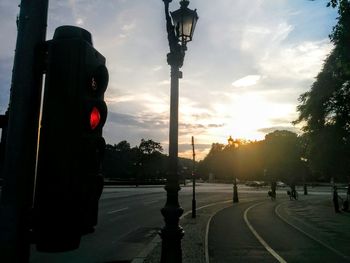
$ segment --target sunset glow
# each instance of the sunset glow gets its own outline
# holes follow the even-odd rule
[[[325,6],[325,1],[299,1],[221,0],[215,2],[215,11],[219,16],[212,14],[213,8],[212,1],[191,0],[191,6],[195,7],[200,15],[192,42],[188,43],[180,83],[179,118],[179,156],[191,156],[191,136],[195,137],[198,160],[203,158],[214,142],[226,143],[229,136],[254,140],[261,140],[268,133],[278,129],[300,132],[299,127],[295,127],[290,123],[297,118],[296,108],[299,95],[309,89],[325,58],[332,48],[328,36],[336,22],[336,10]],[[169,133],[170,85],[170,70],[166,57],[169,50],[166,32],[163,1],[121,0],[103,2],[90,0],[82,1],[70,0],[50,3],[48,25],[47,39],[51,39],[55,28],[63,24],[78,25],[92,32],[94,45],[106,58],[110,79],[105,96],[109,112],[103,132],[107,143],[114,144],[126,139],[133,146],[138,145],[142,138],[155,140],[164,146],[164,153],[168,152]],[[19,5],[9,0],[4,0],[0,5],[2,32],[6,37],[0,44],[1,111],[5,112],[8,103],[13,57],[17,30],[15,20]],[[177,2],[172,8],[178,8]]]

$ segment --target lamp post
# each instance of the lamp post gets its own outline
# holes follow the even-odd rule
[[[192,181],[193,186],[192,191],[192,218],[196,218],[196,206],[195,189],[196,182],[195,173],[195,153],[194,142],[194,138],[192,135],[192,144],[193,160],[192,177],[193,183]]]
[[[306,169],[304,166],[303,177],[303,185],[304,195],[308,195],[308,192],[306,180],[305,178],[306,174],[304,173],[306,173]],[[308,159],[306,158],[301,157],[300,159],[304,164],[306,167]]]
[[[237,178],[235,177],[233,181],[233,203],[237,203],[239,202],[238,195],[237,182]],[[231,136],[228,139],[228,144],[230,148],[234,148],[238,147],[238,144],[233,140]]]
[[[180,1],[181,8],[171,13],[171,18],[169,11],[169,4],[173,0],[163,0],[165,8],[166,23],[168,40],[170,51],[167,55],[167,61],[171,68],[170,107],[169,147],[169,167],[168,176],[165,188],[167,195],[166,205],[160,210],[164,218],[165,224],[160,233],[162,240],[161,262],[166,263],[172,262],[181,263],[182,259],[181,240],[184,234],[183,230],[179,224],[180,217],[183,213],[183,209],[179,206],[178,193],[180,189],[179,183],[178,166],[178,111],[179,89],[179,80],[182,76],[180,69],[183,64],[186,49],[186,43],[192,40],[194,30],[198,17],[196,10],[188,9],[189,1],[185,0]]]

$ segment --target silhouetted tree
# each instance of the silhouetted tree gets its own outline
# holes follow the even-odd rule
[[[346,175],[350,172],[350,82],[350,51],[349,47],[350,39],[350,4],[348,0],[333,0],[328,2],[328,6],[338,7],[338,22],[333,28],[330,38],[335,47],[326,60],[321,71],[317,76],[309,91],[301,95],[299,99],[300,103],[298,107],[299,117],[295,123],[299,123],[306,122],[303,128],[309,141],[306,152],[306,155],[313,173],[326,180],[333,176],[339,179],[345,179]]]
[[[304,174],[304,165],[301,159],[302,148],[298,137],[295,133],[288,131],[283,130],[278,132],[278,130],[273,132],[266,135],[264,143],[264,157],[267,180],[276,181],[280,180],[285,182],[291,185],[301,181]]]

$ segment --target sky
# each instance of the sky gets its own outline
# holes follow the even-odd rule
[[[284,129],[299,133],[301,128],[290,123],[298,117],[296,109],[299,95],[309,89],[332,47],[328,37],[336,23],[336,9],[326,8],[327,0],[310,1],[306,0],[190,0],[189,8],[197,10],[199,18],[192,42],[188,43],[180,84],[179,115],[179,156],[191,158],[191,136],[195,138],[196,157],[201,160],[209,151],[212,143],[226,143],[229,136],[251,140],[261,140],[268,133],[278,129]],[[79,26],[91,32],[95,48],[106,57],[110,80],[105,96],[109,111],[107,121],[104,128],[104,136],[107,143],[114,144],[126,139],[132,147],[138,145],[142,138],[160,142],[167,154],[169,132],[170,70],[166,60],[166,55],[169,51],[165,23],[164,5],[162,0],[61,0],[50,1],[48,17],[47,40],[52,39],[55,28],[62,25],[70,25]],[[0,114],[4,114],[8,105],[12,69],[16,37],[16,17],[19,12],[19,1],[11,0],[0,0]],[[179,1],[173,0],[170,6],[171,12],[179,8]]]

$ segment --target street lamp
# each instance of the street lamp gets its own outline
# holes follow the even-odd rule
[[[183,64],[187,42],[191,41],[198,16],[195,10],[188,9],[189,1],[185,0],[180,1],[181,8],[171,13],[171,18],[169,11],[169,4],[173,0],[163,0],[165,7],[165,11],[167,31],[170,53],[167,54],[167,61],[171,68],[170,115],[169,140],[169,167],[168,176],[165,188],[167,195],[166,203],[161,212],[164,218],[165,224],[161,231],[162,245],[161,262],[167,263],[171,262],[178,263],[182,262],[181,240],[184,234],[183,230],[179,224],[180,217],[183,213],[183,209],[179,206],[178,193],[180,189],[179,183],[178,166],[178,112],[179,90],[179,80],[182,76],[180,69]]]
[[[192,176],[192,185],[193,183],[192,190],[192,218],[196,218],[196,206],[195,189],[196,182],[195,173],[195,153],[194,142],[194,138],[192,135],[192,145],[193,159]]]
[[[193,35],[196,24],[198,19],[198,14],[197,16],[196,10],[192,10],[188,8],[189,2],[188,0],[182,0],[180,3],[181,8],[173,12],[171,12],[171,16],[174,24],[175,29],[175,33],[183,47],[186,47],[186,43],[192,40]],[[172,1],[167,1],[170,2]]]
[[[237,203],[239,202],[238,195],[237,183],[237,179],[238,178],[234,177],[233,184],[233,203]],[[230,147],[234,147],[234,148],[238,147],[238,144],[233,140],[231,136],[229,136],[228,141],[229,148]]]
[[[305,172],[306,174],[306,170],[305,165],[306,167],[308,159],[306,158],[301,157],[300,160],[304,163],[305,167],[304,165],[303,169],[304,167],[303,172],[303,183],[304,195],[308,195],[308,192],[307,185],[305,177],[306,176]]]

